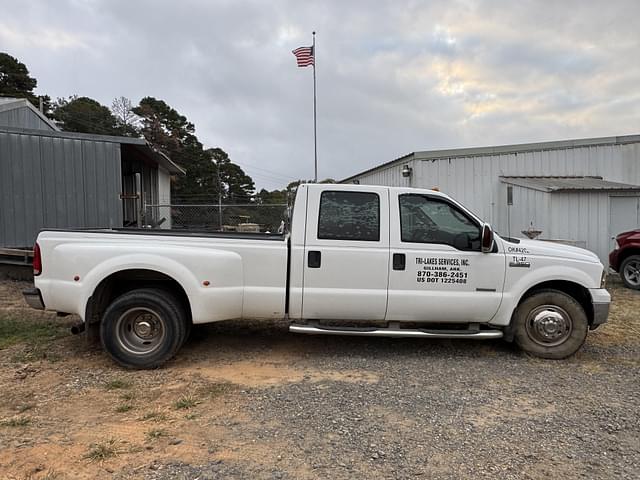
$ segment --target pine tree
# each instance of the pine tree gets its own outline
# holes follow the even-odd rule
[[[40,98],[35,94],[34,90],[37,86],[37,80],[31,76],[26,65],[14,57],[4,52],[0,52],[0,96],[19,98],[27,98],[34,106],[39,107]],[[51,98],[47,95],[42,96],[44,113],[49,114],[51,106]]]

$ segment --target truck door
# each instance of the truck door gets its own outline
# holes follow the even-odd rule
[[[387,301],[389,250],[389,210],[388,189],[384,187],[370,187],[362,188],[344,185],[314,185],[309,187],[305,244],[302,309],[304,318],[314,319],[369,320],[385,320]]]
[[[390,270],[387,320],[476,323],[487,323],[495,314],[501,302],[505,272],[505,256],[503,252],[481,253],[481,224],[444,196],[403,192],[393,192],[390,201],[392,222],[391,227]]]

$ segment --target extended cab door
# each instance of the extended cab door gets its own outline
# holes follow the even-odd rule
[[[505,272],[505,256],[503,252],[481,253],[481,224],[452,201],[443,195],[394,190],[390,198],[391,218],[391,252],[387,320],[446,322],[488,322],[495,314],[501,302]]]
[[[387,303],[389,252],[389,210],[388,189],[384,187],[360,187],[344,185],[310,185],[308,195],[303,284],[303,317],[309,319],[384,320]]]

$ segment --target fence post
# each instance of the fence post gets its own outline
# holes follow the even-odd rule
[[[135,201],[136,213],[136,220],[137,228],[141,228],[142,224],[142,192],[141,173],[135,173],[135,179],[136,197]]]

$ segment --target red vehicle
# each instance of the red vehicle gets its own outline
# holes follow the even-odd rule
[[[624,232],[617,235],[615,249],[609,254],[609,263],[612,269],[619,273],[622,280],[626,287],[640,291],[640,230],[634,230],[632,231]]]

